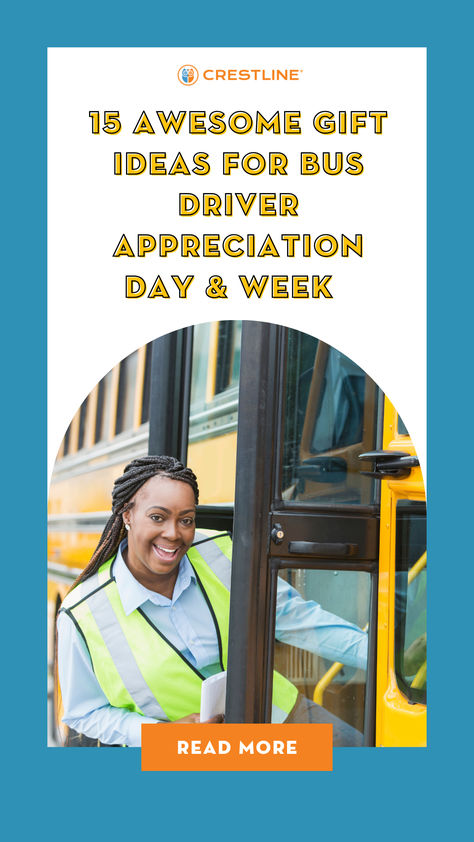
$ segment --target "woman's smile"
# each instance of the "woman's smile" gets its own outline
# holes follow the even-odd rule
[[[171,548],[167,547],[154,543],[152,546],[157,556],[162,560],[170,563],[175,561],[177,554],[182,546],[181,544],[177,547]]]

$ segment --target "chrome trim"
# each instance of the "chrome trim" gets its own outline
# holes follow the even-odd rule
[[[189,433],[189,444],[200,440],[211,439],[219,435],[235,431],[237,428],[237,414],[235,419],[216,427],[209,428],[205,428],[201,430],[197,430]]]
[[[210,420],[225,414],[237,411],[238,403],[238,396],[236,398],[224,404],[213,406],[209,408],[190,416],[190,426],[194,424],[198,424],[204,420]]]
[[[64,565],[62,565],[52,562],[48,562],[47,570],[48,574],[48,578],[56,582],[67,584],[72,584],[82,572],[82,568],[69,568]]]
[[[107,442],[100,442],[88,448],[84,448],[73,454],[65,456],[55,462],[51,482],[62,481],[84,474],[102,470],[109,467],[148,454],[149,424],[148,422],[136,430],[123,432]],[[190,416],[189,423],[189,443],[235,431],[237,427],[238,411],[238,392],[236,388],[234,394],[226,395],[225,402],[215,404]]]
[[[50,515],[48,518],[48,530],[51,532],[73,532],[75,531],[96,533],[102,531],[111,514],[110,512],[101,512],[71,513]]]
[[[82,449],[76,453],[64,457],[56,461],[53,473],[53,479],[63,479],[62,475],[75,476],[82,473],[100,470],[123,461],[128,461],[139,456],[147,455],[148,439],[148,423],[145,428],[138,431],[134,434],[127,433],[126,438],[116,437],[111,441],[104,443],[99,443],[90,448]]]

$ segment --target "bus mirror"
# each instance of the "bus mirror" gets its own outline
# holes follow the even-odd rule
[[[347,464],[345,460],[341,458],[331,457],[312,457],[305,460],[296,467],[296,476],[300,485],[307,481],[322,483],[344,483],[347,475]]]

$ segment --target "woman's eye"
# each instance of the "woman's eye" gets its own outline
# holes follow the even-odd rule
[[[192,518],[186,518],[182,520],[183,525],[185,526],[189,526],[193,525],[194,521],[194,519]]]
[[[158,515],[151,515],[151,519],[156,522],[160,522],[163,520],[162,516]]]

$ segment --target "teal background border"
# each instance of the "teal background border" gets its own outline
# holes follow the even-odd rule
[[[171,4],[85,1],[76,6],[52,2],[23,5],[3,11],[2,68],[3,90],[2,175],[5,179],[3,261],[3,447],[4,488],[2,532],[8,550],[3,556],[3,764],[6,811],[15,824],[10,832],[19,839],[32,835],[117,839],[177,833],[179,838],[260,836],[389,839],[433,831],[443,833],[467,830],[468,776],[462,761],[472,729],[468,687],[473,665],[463,649],[473,562],[468,480],[471,424],[460,426],[471,414],[468,338],[471,332],[472,273],[468,257],[472,184],[471,140],[472,6],[459,0],[446,5],[403,0],[393,5],[370,2],[266,4]],[[419,46],[428,48],[428,181],[429,459],[428,463],[430,575],[430,704],[428,749],[334,750],[334,773],[140,773],[140,752],[71,752],[46,748],[45,602],[46,544],[46,50],[48,46]],[[408,312],[381,315],[395,339],[414,328]]]

